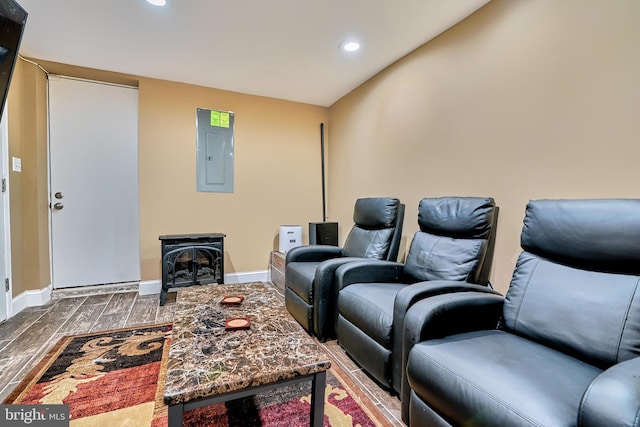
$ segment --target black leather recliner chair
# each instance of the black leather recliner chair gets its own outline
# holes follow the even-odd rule
[[[404,263],[361,261],[342,266],[335,273],[338,288],[336,330],[338,341],[347,353],[374,378],[384,386],[399,393],[402,381],[402,332],[404,317],[407,309],[418,300],[437,294],[472,289],[482,292],[494,292],[487,288],[496,230],[497,210],[493,198],[469,197],[423,198],[419,205],[418,223],[420,228],[414,235]],[[456,283],[446,282],[443,287],[439,281],[444,279],[460,282]]]
[[[354,225],[350,231],[342,248],[328,245],[312,245],[293,248],[287,254],[285,260],[285,304],[290,314],[308,331],[314,334],[322,341],[335,337],[334,327],[335,307],[334,272],[340,265],[363,258],[396,261],[399,252],[404,216],[404,205],[396,198],[361,198],[356,201],[354,209]]]
[[[606,200],[539,200],[528,203],[521,238],[522,252],[518,259],[506,297],[468,293],[443,295],[421,301],[410,309],[405,319],[405,348],[409,349],[413,342],[423,340],[410,349],[407,366],[409,407],[403,399],[403,419],[412,426],[640,426],[640,200],[610,199]]]

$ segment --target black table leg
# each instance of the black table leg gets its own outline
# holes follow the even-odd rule
[[[310,417],[310,425],[314,427],[322,427],[324,424],[324,405],[325,397],[326,375],[326,371],[322,371],[313,375],[312,380],[311,406]]]
[[[175,405],[170,405],[168,409],[168,427],[182,427],[183,409],[183,404],[177,404]]]

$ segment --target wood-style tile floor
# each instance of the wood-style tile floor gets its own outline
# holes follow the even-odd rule
[[[4,400],[54,344],[63,336],[82,333],[173,321],[175,293],[169,292],[165,306],[159,307],[159,295],[139,296],[136,290],[114,291],[109,288],[83,295],[72,292],[56,292],[53,298],[47,305],[27,308],[0,324],[0,401]],[[338,364],[377,406],[393,425],[400,426],[404,425],[400,420],[400,403],[398,399],[376,385],[345,353],[334,340],[321,344],[325,349],[334,363]]]

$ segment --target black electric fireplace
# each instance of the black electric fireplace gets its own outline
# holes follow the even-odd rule
[[[170,288],[189,286],[199,284],[224,283],[224,240],[225,234],[219,233],[209,234],[187,234],[158,236],[161,242],[162,288],[160,298],[160,306],[164,305],[167,293]]]

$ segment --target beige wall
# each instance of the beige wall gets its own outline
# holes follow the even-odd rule
[[[279,225],[305,223],[321,220],[320,143],[319,125],[329,119],[327,108],[164,81],[143,78],[36,60],[49,72],[128,85],[139,86],[139,173],[141,265],[142,280],[158,280],[161,274],[159,234],[225,232],[225,273],[263,271],[268,267],[269,251],[277,249]],[[11,88],[9,110],[10,156],[23,157],[23,172],[10,175],[11,195],[12,274],[14,297],[27,290],[41,289],[49,285],[48,174],[46,128],[46,80],[43,73],[32,65],[19,61]],[[235,191],[231,193],[197,193],[195,182],[195,117],[197,107],[235,111]]]
[[[354,199],[369,195],[396,195],[407,204],[404,232],[407,243],[417,228],[417,204],[421,197],[452,195],[494,196],[501,209],[493,276],[494,286],[505,292],[519,249],[519,237],[525,205],[530,198],[639,197],[640,121],[640,2],[635,0],[537,1],[494,0],[474,15],[373,78],[330,108],[329,218],[350,225]]]
[[[319,125],[328,120],[328,108],[150,79],[140,79],[140,211],[142,280],[159,279],[160,269],[159,258],[160,248],[159,235],[178,233],[225,232],[225,272],[247,272],[267,269],[270,250],[277,249],[279,225],[304,224],[321,219],[320,140]],[[235,191],[231,193],[208,193],[196,191],[196,133],[195,124],[196,108],[216,109],[235,112]]]
[[[33,65],[18,60],[14,71],[8,104],[9,132],[9,159],[5,164],[9,165],[10,205],[10,214],[12,289],[13,297],[27,290],[44,288],[50,284],[49,271],[48,188],[46,106],[46,80],[43,73]],[[11,157],[22,158],[22,172],[11,171]]]

